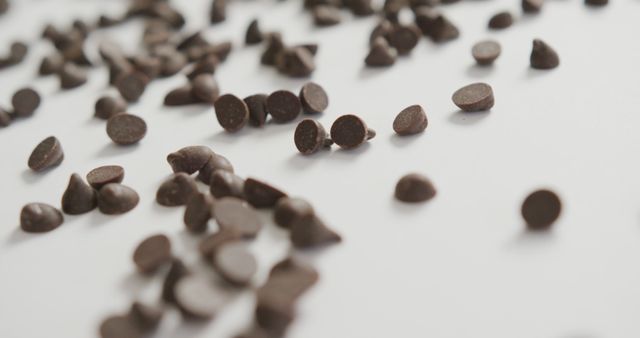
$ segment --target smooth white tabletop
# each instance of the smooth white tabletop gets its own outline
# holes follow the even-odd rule
[[[46,21],[64,27],[74,18],[95,19],[101,12],[120,13],[126,1],[70,0],[12,0],[13,9],[0,20],[0,47],[16,39],[27,39],[31,46],[26,63],[0,72],[0,105],[8,106],[12,93],[21,86],[34,86],[44,97],[35,117],[18,122],[0,131],[0,338],[96,337],[98,324],[107,315],[124,312],[134,299],[157,301],[162,277],[142,278],[136,272],[130,257],[136,244],[150,234],[164,233],[171,237],[176,252],[190,265],[200,265],[195,248],[201,236],[188,235],[182,222],[183,208],[164,208],[154,202],[156,188],[171,171],[164,157],[183,146],[204,143],[230,159],[240,175],[263,179],[313,203],[320,215],[344,236],[344,243],[302,256],[321,272],[321,281],[300,301],[297,318],[287,337],[579,338],[640,337],[640,132],[640,38],[640,0],[615,0],[603,9],[588,8],[579,0],[549,0],[540,15],[522,18],[518,1],[465,1],[442,9],[461,28],[460,39],[438,46],[423,38],[413,53],[386,70],[364,69],[363,63],[374,18],[354,19],[346,12],[343,25],[317,30],[298,1],[230,1],[226,23],[207,27],[209,0],[172,1],[188,15],[187,32],[205,27],[210,41],[232,40],[237,48],[215,75],[223,91],[241,96],[281,89],[298,90],[305,80],[286,79],[258,62],[262,47],[242,47],[245,26],[256,16],[265,31],[280,30],[288,43],[317,42],[320,46],[313,80],[324,86],[330,97],[329,111],[318,117],[327,129],[340,114],[358,113],[379,135],[368,144],[354,151],[335,150],[303,158],[292,143],[295,124],[273,125],[229,135],[216,122],[212,107],[163,108],[163,95],[186,81],[180,76],[151,83],[140,102],[128,110],[146,119],[149,133],[136,147],[115,147],[105,133],[105,122],[92,118],[95,99],[108,92],[105,68],[93,70],[88,84],[74,91],[60,92],[56,77],[36,78],[37,63],[54,48],[38,38]],[[92,167],[116,163],[126,168],[125,183],[140,192],[140,206],[124,216],[105,216],[96,211],[80,216],[67,216],[61,228],[46,234],[24,234],[19,228],[19,211],[24,204],[37,201],[58,205],[71,173],[86,174]],[[247,290],[213,321],[203,324],[185,324],[176,310],[169,310],[155,337],[231,337],[250,324],[254,300]],[[560,194],[565,207],[551,234],[527,234],[518,210],[525,195],[540,187],[550,187]],[[270,223],[250,248],[259,257],[260,271],[253,285],[260,285],[271,265],[290,251],[286,233]],[[497,103],[490,113],[463,114],[451,103],[451,94],[460,87],[480,80],[493,86]],[[408,172],[420,172],[432,179],[439,192],[434,200],[418,206],[397,203],[392,196],[396,181]],[[27,169],[27,158],[37,143],[51,134],[60,138],[66,157],[60,166],[41,175]],[[408,139],[395,136],[391,126],[396,113],[414,103],[426,109],[430,123],[425,133]],[[538,36],[559,51],[561,66],[549,72],[529,69],[531,41]],[[133,48],[140,41],[142,24],[137,22],[96,33],[88,44],[90,57],[97,60],[95,42],[109,36]],[[472,44],[487,37],[500,41],[504,51],[492,68],[476,68],[470,53]],[[514,27],[496,33],[485,29],[491,15],[506,9],[518,14]]]

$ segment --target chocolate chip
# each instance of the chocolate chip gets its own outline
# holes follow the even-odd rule
[[[16,65],[22,62],[26,56],[28,52],[28,47],[25,43],[21,42],[13,42],[10,47],[9,55],[4,59],[0,61],[0,68]]]
[[[244,198],[244,180],[240,177],[227,170],[215,170],[211,176],[209,184],[210,186],[210,191],[213,196],[217,198],[230,197]]]
[[[244,194],[247,201],[256,208],[267,208],[274,207],[279,199],[287,196],[284,192],[268,184],[249,177],[245,182],[244,187]]]
[[[389,35],[393,29],[393,25],[389,20],[383,19],[376,25],[370,34],[369,40],[369,44],[372,45],[378,38],[382,38],[386,40]]]
[[[368,140],[375,137],[375,131],[369,129],[364,121],[356,115],[346,115],[340,116],[333,124],[330,132],[332,140],[340,147],[346,149],[350,149],[358,147]]]
[[[514,19],[513,18],[512,13],[504,11],[506,12],[502,12],[498,13],[491,17],[489,21],[488,26],[490,29],[504,29],[510,27],[513,23]]]
[[[266,108],[269,114],[272,116],[273,120],[279,123],[284,123],[292,121],[298,117],[301,111],[302,107],[300,100],[294,93],[286,90],[280,90],[272,93],[266,100]]]
[[[129,311],[129,316],[131,321],[139,328],[143,331],[146,332],[150,331],[156,328],[159,324],[163,316],[163,311],[162,307],[157,306],[153,306],[147,305],[137,301],[133,302]]]
[[[299,47],[288,48],[284,49],[276,58],[276,65],[278,70],[283,74],[293,77],[309,77],[315,69],[315,64],[312,53],[306,48],[297,46]]]
[[[264,65],[275,65],[277,56],[282,52],[285,48],[281,35],[277,33],[267,35],[267,46],[261,57],[261,63]]]
[[[63,223],[63,215],[59,210],[52,206],[42,203],[31,203],[24,206],[21,211],[20,218],[20,224],[23,231],[33,233],[38,233],[47,232],[55,229]]]
[[[299,152],[306,155],[312,154],[324,147],[328,148],[334,143],[328,136],[323,126],[318,121],[311,119],[305,119],[297,125],[294,136],[294,142]]]
[[[111,117],[107,122],[106,130],[108,135],[114,143],[121,145],[129,145],[139,142],[146,134],[147,130],[147,126],[144,120],[137,116],[125,113],[117,114]]]
[[[116,79],[115,85],[122,97],[129,102],[136,102],[141,97],[145,90],[147,84],[149,80],[145,75],[139,72],[135,71],[122,74]]]
[[[101,324],[99,329],[100,337],[103,338],[140,338],[143,334],[138,326],[133,322],[129,316],[112,316],[105,319]]]
[[[239,233],[231,229],[222,229],[217,232],[210,235],[204,238],[199,244],[198,249],[203,258],[209,261],[212,256],[217,249],[222,245],[226,243],[231,242],[238,241],[242,239],[242,235]]]
[[[156,200],[158,204],[165,206],[180,206],[186,204],[191,196],[198,191],[197,183],[194,178],[185,173],[175,173],[162,183],[156,194]]]
[[[19,117],[27,117],[32,116],[35,111],[39,106],[41,102],[40,95],[36,91],[31,88],[24,88],[15,92],[12,98],[12,103],[15,114]]]
[[[314,214],[314,210],[310,203],[303,199],[292,197],[282,197],[275,206],[274,215],[274,222],[282,228],[290,229],[295,222],[300,218]]]
[[[86,213],[96,208],[97,204],[97,196],[96,192],[92,187],[85,183],[80,175],[73,173],[71,176],[67,187],[63,195],[61,204],[62,206],[62,211],[67,214],[74,215],[78,215]]]
[[[589,6],[598,6],[598,7],[607,5],[609,1],[607,0],[585,0],[585,4]]]
[[[397,57],[397,51],[389,46],[388,42],[384,38],[378,37],[371,45],[370,50],[368,54],[365,59],[365,64],[370,67],[386,67],[390,66],[394,64]]]
[[[427,201],[436,196],[436,190],[430,180],[421,174],[412,173],[404,176],[396,183],[395,194],[396,199],[403,202],[414,203]]]
[[[528,229],[533,230],[548,230],[560,215],[562,207],[560,199],[555,193],[549,190],[537,190],[530,194],[524,201],[521,208],[521,213],[527,224]]]
[[[498,58],[501,53],[501,48],[500,44],[496,41],[492,40],[486,40],[476,43],[472,48],[472,56],[476,61],[478,65],[490,65]]]
[[[187,203],[183,219],[187,229],[188,230],[193,233],[202,233],[207,230],[208,221],[213,217],[213,210],[214,200],[209,194],[196,192],[198,193],[193,194]]]
[[[9,10],[10,6],[10,4],[8,0],[0,0],[0,14],[4,14],[5,13]]]
[[[104,96],[96,101],[95,105],[95,109],[94,116],[100,119],[107,120],[111,117],[119,113],[123,113],[127,110],[127,105],[126,101],[118,97]]]
[[[452,99],[455,105],[465,112],[485,111],[491,109],[494,105],[494,97],[492,87],[485,83],[474,83],[458,89],[453,95]]]
[[[291,226],[290,231],[291,241],[294,247],[301,249],[305,249],[317,247],[340,242],[342,238],[336,232],[331,229],[318,217],[314,215],[306,215],[295,220]]]
[[[13,119],[13,114],[9,112],[1,107],[0,108],[0,127],[6,127],[10,125]]]
[[[534,39],[532,51],[530,57],[530,64],[532,68],[544,70],[551,69],[558,67],[560,62],[559,57],[556,51],[546,43],[539,39]]]
[[[224,21],[226,18],[226,0],[213,0],[210,12],[210,22],[213,23],[218,23]]]
[[[208,74],[213,75],[215,72],[220,62],[217,56],[213,55],[209,55],[204,57],[198,61],[187,75],[188,79],[192,80],[199,75],[204,74]]]
[[[44,76],[54,74],[59,72],[62,68],[64,63],[64,59],[58,54],[52,54],[54,55],[46,56],[43,58],[39,67],[39,74]]]
[[[133,261],[139,272],[146,274],[150,274],[156,271],[164,265],[170,263],[172,259],[171,246],[169,238],[162,234],[157,234],[144,239],[136,248],[133,254]]]
[[[262,221],[256,210],[244,201],[233,197],[225,197],[216,201],[213,210],[214,216],[218,224],[222,230],[230,230],[236,232],[244,238],[254,238],[262,227]]]
[[[156,56],[160,58],[161,63],[160,76],[165,77],[169,77],[174,75],[181,71],[185,67],[188,62],[187,57],[173,48],[169,48],[158,51]]]
[[[172,262],[171,266],[164,280],[162,287],[162,291],[161,296],[163,300],[169,303],[176,303],[176,293],[175,295],[176,284],[182,279],[190,274],[189,270],[180,259],[174,258]]]
[[[264,125],[266,121],[267,116],[266,105],[266,101],[268,96],[264,94],[254,94],[243,99],[248,108],[249,112],[249,124],[253,126],[260,127]]]
[[[541,9],[544,3],[544,0],[522,0],[521,2],[521,6],[524,13],[531,14],[540,12]]]
[[[40,171],[57,166],[64,160],[64,154],[60,142],[56,137],[50,136],[39,143],[32,152],[28,160],[28,166],[34,171]]]
[[[346,4],[355,16],[368,16],[374,14],[375,11],[372,6],[372,1],[370,0],[349,0]]]
[[[124,169],[120,166],[114,165],[108,165],[95,168],[88,173],[86,177],[88,183],[94,188],[98,190],[107,184],[112,183],[120,183],[123,181],[125,173]]]
[[[221,245],[214,253],[212,260],[213,266],[220,275],[228,282],[237,286],[244,286],[250,283],[257,270],[257,262],[255,258],[247,249],[244,243],[236,242],[229,242]]]
[[[325,90],[321,86],[316,83],[312,82],[307,82],[301,89],[299,95],[299,99],[305,112],[312,114],[320,113],[324,112],[327,108],[329,104],[329,99],[327,94]]]
[[[436,10],[428,7],[421,7],[415,11],[415,23],[420,28],[424,35],[429,37],[433,42],[440,43],[456,39],[459,37],[460,33],[457,27],[443,15]]]
[[[249,111],[247,106],[244,101],[232,94],[226,94],[219,97],[214,103],[214,107],[217,119],[220,125],[228,132],[235,132],[243,128],[246,124],[249,118]]]
[[[139,196],[134,189],[118,183],[109,183],[100,188],[98,195],[98,207],[101,212],[108,215],[123,214],[135,208],[139,202]]]
[[[264,38],[262,33],[259,27],[258,21],[257,19],[253,19],[248,26],[245,35],[245,44],[250,45],[258,44],[258,43],[262,42]]]
[[[227,158],[218,154],[216,154],[210,158],[205,165],[201,168],[199,172],[198,177],[204,184],[209,184],[213,173],[218,170],[222,170],[227,171],[233,173],[234,169],[232,165]]]
[[[427,128],[428,122],[426,114],[423,108],[419,105],[413,105],[404,109],[398,114],[394,120],[393,125],[393,129],[397,134],[402,136],[407,135],[411,135],[423,132]]]
[[[174,173],[184,172],[190,175],[200,170],[215,154],[208,146],[188,146],[178,150],[178,151],[171,153],[167,156],[167,161],[171,167]]]
[[[83,48],[84,42],[82,41],[78,41],[70,44],[64,47],[61,51],[63,57],[65,61],[73,63],[80,66],[91,66],[92,64],[86,55]]]
[[[214,317],[224,306],[228,300],[228,295],[222,290],[215,288],[211,281],[199,276],[187,276],[180,279],[175,286],[175,298],[176,304],[184,316],[190,319],[205,320]]]
[[[315,56],[317,53],[319,48],[318,44],[314,43],[304,43],[306,44],[301,44],[294,47],[297,48],[302,48],[306,50],[313,56]]]
[[[170,91],[164,98],[164,105],[169,106],[178,106],[194,104],[201,101],[194,95],[193,91],[193,87],[191,84],[187,84],[187,85],[179,87]]]
[[[316,26],[323,27],[338,25],[341,21],[341,14],[339,9],[332,6],[320,5],[314,7],[312,11],[314,22]]]
[[[201,32],[199,31],[198,31],[192,34],[191,34],[184,38],[181,42],[177,44],[176,48],[181,51],[187,50],[191,47],[201,47],[208,46],[209,42],[203,37]]]
[[[116,18],[104,15],[99,15],[97,26],[100,28],[106,28],[115,26],[123,22],[123,20],[119,18]]]
[[[193,95],[201,101],[208,103],[213,103],[219,96],[219,88],[217,83],[211,75],[207,74],[201,74],[192,80],[192,86]]]
[[[79,67],[72,63],[66,63],[59,72],[60,85],[62,89],[71,89],[76,88],[83,85],[87,82],[87,71]]]
[[[413,50],[419,41],[421,34],[420,29],[416,26],[412,24],[407,25],[396,25],[391,31],[388,36],[388,40],[390,45],[395,48],[400,55],[404,55],[409,54],[411,50]]]

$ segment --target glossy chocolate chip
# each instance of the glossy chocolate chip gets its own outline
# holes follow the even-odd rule
[[[59,210],[52,206],[44,203],[31,203],[24,206],[21,211],[20,218],[20,224],[23,231],[33,233],[38,233],[47,232],[55,229],[62,224],[64,219],[62,214]]]
[[[549,190],[537,190],[530,194],[524,201],[521,208],[521,213],[527,225],[528,229],[533,230],[548,230],[560,215],[562,208],[562,204],[557,194]]]
[[[225,197],[216,201],[213,210],[214,216],[218,224],[222,230],[227,230],[235,232],[246,238],[254,238],[262,227],[262,220],[256,210],[246,202],[237,198],[229,197]]]
[[[199,192],[192,195],[186,205],[183,220],[186,226],[187,230],[193,233],[202,233],[206,231],[209,220],[213,217],[213,212],[214,198],[207,193],[201,193]]]
[[[190,175],[198,171],[206,165],[207,163],[215,154],[208,146],[188,146],[178,150],[178,151],[171,153],[167,157],[167,161],[171,167],[174,173],[184,172]]]
[[[395,189],[395,198],[403,202],[414,203],[427,201],[436,196],[436,190],[430,180],[421,174],[412,173],[404,176],[397,182]]]
[[[97,193],[91,186],[85,183],[80,175],[73,173],[71,176],[67,187],[62,197],[61,206],[62,204],[62,211],[67,214],[74,215],[78,215],[86,213],[96,208],[97,206]]]
[[[123,214],[135,208],[139,202],[139,197],[136,191],[129,187],[118,183],[109,183],[100,188],[98,195],[98,207],[101,212],[108,215]]]
[[[135,115],[124,113],[120,114],[113,115],[107,122],[106,129],[107,134],[114,143],[121,145],[129,145],[137,143],[146,136],[147,128],[146,122],[141,118]]]
[[[340,116],[333,124],[330,132],[332,141],[342,148],[347,149],[355,148],[361,145],[368,140],[375,137],[375,131],[369,129],[364,121],[360,118],[358,116],[349,114],[347,115]]]
[[[494,97],[492,87],[485,83],[474,83],[458,89],[453,95],[452,99],[455,105],[465,112],[485,111],[491,109],[494,105]]]
[[[124,169],[120,166],[116,165],[108,165],[95,168],[88,173],[86,177],[87,181],[93,188],[98,190],[107,184],[112,183],[120,183],[123,181],[125,173]]]
[[[34,171],[42,171],[59,165],[64,160],[64,154],[59,140],[55,136],[50,136],[39,143],[32,152],[28,160],[28,166]]]
[[[214,106],[217,119],[220,125],[228,132],[235,132],[243,128],[249,120],[249,111],[247,106],[244,101],[232,94],[226,94],[221,96],[214,102]]]
[[[402,136],[411,135],[423,132],[427,128],[428,120],[425,112],[423,108],[419,105],[413,105],[404,109],[398,114],[394,120],[393,125],[393,129],[397,134]]]
[[[169,238],[162,234],[156,234],[145,239],[135,248],[133,255],[133,261],[136,266],[138,271],[144,274],[150,274],[156,271],[164,265],[170,263],[172,259],[171,246]]]

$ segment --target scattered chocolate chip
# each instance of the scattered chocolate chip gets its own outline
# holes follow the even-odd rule
[[[28,47],[25,43],[21,42],[13,42],[10,47],[9,55],[5,58],[0,61],[0,68],[17,65],[23,61],[26,56],[28,52]]]
[[[63,57],[65,61],[73,63],[80,66],[91,66],[92,64],[86,55],[83,48],[84,42],[78,41],[79,42],[74,42],[64,47],[61,51]]]
[[[67,214],[74,215],[78,215],[86,213],[96,208],[97,206],[97,196],[96,192],[92,187],[85,183],[80,175],[73,173],[71,176],[67,187],[63,195],[61,204],[62,206],[62,211]]]
[[[460,34],[459,29],[443,15],[436,10],[428,7],[420,7],[415,12],[415,23],[420,28],[424,35],[429,37],[433,42],[440,43],[450,41],[458,38]]]
[[[24,88],[15,92],[12,98],[13,112],[19,117],[27,117],[32,116],[35,111],[39,106],[41,102],[40,95],[36,91],[31,88]]]
[[[13,119],[13,114],[9,112],[1,107],[0,108],[0,127],[6,127],[10,125]]]
[[[139,328],[143,331],[146,332],[150,331],[156,328],[159,324],[163,316],[163,311],[162,307],[158,306],[153,306],[147,305],[137,301],[133,302],[129,311],[129,316],[131,321]]]
[[[294,135],[294,142],[299,152],[306,155],[312,154],[324,147],[328,148],[334,143],[328,136],[323,126],[318,121],[311,119],[303,119],[297,126]]]
[[[108,183],[98,190],[98,207],[101,212],[108,215],[112,215],[123,214],[135,208],[139,202],[139,197],[136,191],[129,187],[118,183]]]
[[[281,35],[277,33],[267,35],[267,46],[261,57],[261,63],[264,65],[268,65],[272,66],[276,64],[276,58],[285,48]]]
[[[147,129],[147,125],[143,119],[135,115],[124,113],[120,114],[117,114],[111,117],[107,122],[106,130],[108,135],[114,143],[121,145],[130,145],[139,142],[146,135]]]
[[[244,238],[254,238],[262,227],[262,221],[255,209],[246,202],[240,199],[232,197],[225,197],[216,201],[214,205],[213,212],[215,219],[222,230],[230,230],[236,232]]]
[[[139,272],[146,274],[150,274],[155,272],[162,266],[171,262],[172,258],[170,238],[162,234],[157,234],[144,239],[136,248],[133,254],[133,260]]]
[[[103,338],[140,338],[143,334],[138,326],[133,322],[129,316],[120,316],[112,316],[105,319],[101,324],[99,329],[100,337]]]
[[[558,67],[560,62],[559,57],[556,51],[546,43],[539,39],[534,39],[532,51],[530,57],[530,64],[532,68],[537,69],[545,70],[552,69]]]
[[[315,114],[324,112],[327,108],[329,104],[329,99],[327,94],[325,90],[321,86],[316,83],[312,82],[307,82],[301,89],[299,95],[299,99],[305,111],[310,114]]]
[[[521,213],[527,224],[528,229],[536,231],[544,230],[548,230],[560,215],[562,207],[560,199],[555,193],[549,190],[537,190],[530,194],[524,201],[521,208]]]
[[[491,17],[489,21],[488,26],[490,29],[504,29],[510,27],[513,23],[514,19],[513,18],[512,13],[504,11],[506,12],[502,12],[498,13]]]
[[[276,58],[276,66],[280,73],[284,74],[291,77],[307,77],[311,75],[315,69],[315,64],[312,53],[307,48],[297,46],[299,47],[288,48],[284,49]]]
[[[20,224],[23,231],[33,233],[38,233],[47,232],[55,229],[63,223],[63,215],[59,210],[52,206],[42,203],[31,203],[24,206],[21,211],[20,218]]]
[[[72,63],[66,63],[58,73],[59,74],[60,84],[62,89],[71,89],[76,88],[83,85],[87,82],[87,72],[83,69]]]
[[[174,258],[171,264],[169,271],[166,276],[163,283],[161,296],[163,300],[169,303],[175,303],[176,301],[175,288],[180,279],[184,278],[190,274],[189,270],[180,259]]]
[[[213,103],[219,96],[219,88],[217,83],[211,75],[207,74],[201,74],[192,80],[192,86],[193,95],[201,101],[208,103]]]
[[[259,27],[258,21],[257,19],[253,19],[247,28],[245,36],[245,44],[250,45],[258,44],[259,43],[263,41],[264,37]]]
[[[585,4],[589,6],[596,6],[598,7],[607,5],[609,1],[607,0],[585,0]]]
[[[123,20],[119,18],[116,18],[104,15],[99,15],[97,26],[100,28],[106,28],[115,26],[123,22]]]
[[[226,94],[219,97],[214,103],[214,107],[217,119],[220,125],[228,132],[236,132],[244,127],[249,119],[249,111],[247,106],[244,101],[232,94]]]
[[[279,123],[284,123],[292,121],[298,117],[301,111],[302,106],[298,96],[291,92],[286,90],[279,90],[269,95],[266,101],[266,108],[269,114],[272,116],[273,120]]]
[[[485,111],[491,109],[494,105],[494,97],[492,87],[485,83],[474,83],[458,89],[453,95],[452,99],[455,105],[465,112]]]
[[[94,116],[100,119],[107,120],[113,116],[119,113],[123,113],[127,110],[127,105],[126,101],[118,97],[104,96],[96,101],[95,105],[95,109]]]
[[[244,286],[250,283],[257,270],[257,262],[254,256],[247,249],[244,243],[238,242],[229,242],[221,245],[214,253],[212,260],[213,266],[220,275],[228,282],[237,286]]]
[[[136,102],[141,97],[145,90],[147,84],[149,80],[145,75],[139,72],[135,71],[122,74],[116,79],[115,85],[117,89],[124,99],[130,102]]]
[[[42,60],[39,69],[39,74],[44,76],[54,74],[59,72],[62,68],[64,64],[64,60],[60,54],[54,54],[49,56],[45,56]]]
[[[478,65],[491,65],[498,58],[501,53],[501,48],[500,44],[496,41],[492,40],[486,40],[476,43],[472,48],[472,56],[476,61]]]
[[[194,178],[185,173],[180,172],[171,175],[168,179],[163,182],[156,193],[156,200],[158,204],[165,206],[178,206],[185,205],[193,194],[195,194],[198,190],[197,184]]]
[[[389,35],[393,29],[393,25],[389,20],[383,19],[375,26],[370,35],[369,42],[371,46],[378,38],[382,38],[386,40]]]
[[[215,154],[208,146],[188,146],[178,150],[178,151],[171,153],[167,157],[167,161],[171,167],[174,173],[183,172],[190,175],[198,171],[207,164],[207,163]]]
[[[60,142],[56,137],[50,136],[39,143],[32,152],[28,160],[28,166],[34,171],[40,171],[57,166],[64,160],[64,154]]]
[[[383,38],[380,37],[375,39],[371,45],[370,50],[368,54],[365,59],[365,64],[370,67],[386,67],[390,66],[394,64],[397,57],[397,51],[389,46],[388,42]]]
[[[314,43],[304,43],[306,44],[301,44],[294,47],[297,48],[302,48],[306,50],[313,56],[315,56],[317,53],[319,48],[318,44]]]
[[[0,0],[0,14],[4,14],[5,13],[9,10],[10,6],[9,1],[7,0]]]
[[[396,183],[395,194],[396,199],[403,202],[414,203],[427,201],[436,196],[436,190],[430,180],[421,174],[412,173],[404,176]]]
[[[197,192],[198,193],[193,194],[187,203],[183,219],[187,229],[188,230],[193,233],[202,233],[206,231],[208,222],[213,216],[213,210],[214,200],[209,194]]]
[[[218,23],[224,21],[226,18],[226,0],[213,0],[210,12],[210,22],[213,23]]]
[[[425,112],[423,108],[419,105],[413,105],[404,109],[398,114],[394,120],[393,124],[393,128],[395,132],[399,135],[403,136],[407,135],[411,135],[423,132],[427,128],[428,120]]]
[[[116,165],[108,165],[95,168],[88,173],[86,177],[87,181],[93,188],[98,190],[107,184],[112,183],[120,183],[123,181],[125,173],[124,169],[120,166]]]
[[[187,75],[188,79],[192,80],[199,75],[204,74],[208,74],[213,75],[215,72],[220,62],[217,56],[213,55],[209,55],[202,58],[195,64],[191,70]]]
[[[184,316],[190,319],[204,320],[213,318],[224,306],[228,300],[228,296],[223,290],[215,288],[212,282],[202,277],[190,275],[180,279],[175,286],[175,300],[176,304]]]
[[[238,241],[242,239],[242,235],[239,233],[230,229],[222,229],[204,238],[199,244],[198,249],[203,258],[209,261],[212,256],[217,249],[223,244],[230,242]]]
[[[388,36],[388,40],[390,45],[395,48],[400,55],[405,55],[410,53],[415,47],[418,43],[421,35],[420,29],[416,26],[412,24],[407,25],[397,25],[389,32]]]
[[[247,201],[256,208],[267,208],[274,207],[279,199],[287,196],[284,192],[268,184],[249,177],[245,182],[244,187],[244,195]]]
[[[323,27],[338,25],[341,21],[341,14],[339,9],[335,7],[331,6],[324,5],[320,5],[314,7],[312,11],[313,17],[314,22],[316,26]]]
[[[290,229],[295,222],[300,218],[314,214],[314,210],[310,203],[303,199],[292,197],[282,197],[275,206],[274,215],[274,222],[279,226],[286,229]]]
[[[521,2],[521,6],[524,13],[531,14],[540,12],[541,9],[544,3],[544,0],[522,0]]]
[[[148,82],[153,79],[157,78],[160,74],[162,69],[162,64],[159,58],[142,55],[138,55],[131,58],[131,62],[136,70],[141,74],[140,78]]]
[[[267,116],[266,105],[266,101],[268,96],[264,94],[254,94],[243,99],[248,108],[249,112],[249,124],[253,126],[260,127],[264,125],[266,121]]]
[[[373,9],[371,0],[350,0],[346,2],[347,7],[352,11],[355,16],[368,16],[374,14],[375,10]]]
[[[170,91],[164,98],[164,105],[169,106],[180,106],[193,104],[201,102],[194,94],[192,84],[187,84],[187,85],[179,87]]]
[[[199,172],[198,177],[202,182],[206,184],[210,184],[210,180],[212,175],[215,171],[220,170],[227,171],[233,173],[234,169],[232,165],[226,157],[216,154],[210,158],[205,165],[201,168]]]
[[[301,249],[305,249],[317,247],[340,242],[342,237],[325,225],[325,224],[321,219],[314,215],[306,215],[295,220],[291,225],[290,229],[291,241],[294,247]]]
[[[232,172],[225,170],[215,170],[212,174],[209,182],[211,194],[217,198],[229,197],[244,198],[244,180]]]
[[[330,132],[331,138],[340,148],[349,149],[356,148],[375,136],[375,131],[369,129],[364,121],[356,115],[346,115],[340,116],[333,124]]]

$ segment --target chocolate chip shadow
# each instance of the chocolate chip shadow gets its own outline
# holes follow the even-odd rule
[[[491,111],[469,112],[465,112],[461,110],[458,110],[449,115],[448,120],[450,122],[457,125],[464,126],[475,125],[480,123],[485,120],[487,116],[491,115]]]

